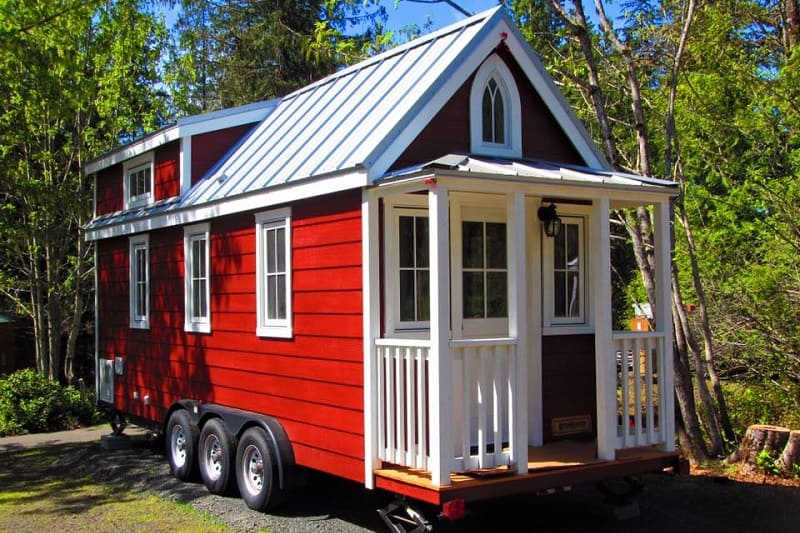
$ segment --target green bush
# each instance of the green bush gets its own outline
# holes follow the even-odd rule
[[[748,426],[755,424],[766,424],[782,426],[794,429],[800,429],[800,412],[797,399],[800,392],[792,386],[786,386],[782,387],[775,384],[748,384],[732,382],[723,383],[723,389],[732,425],[737,436],[742,437],[745,433]]]
[[[82,392],[71,386],[65,387],[38,374],[34,369],[28,368],[0,378],[0,436],[17,434],[46,432],[70,429],[83,425],[92,425],[100,421],[100,414],[96,407],[93,395],[89,392]]]

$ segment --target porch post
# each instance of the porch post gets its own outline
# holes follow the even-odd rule
[[[527,473],[528,469],[527,376],[527,301],[526,236],[527,230],[524,193],[515,191],[507,199],[508,254],[509,336],[517,339],[514,376],[510,378],[511,383],[509,393],[511,400],[509,407],[512,411],[510,433],[512,445],[512,456],[517,466],[517,473]]]
[[[453,406],[452,363],[449,345],[450,329],[450,313],[449,216],[448,193],[447,187],[434,182],[429,187],[428,199],[429,207],[430,309],[430,338],[431,348],[429,366],[431,389],[429,393],[431,476],[433,486],[449,485],[454,453],[452,432]]]
[[[593,201],[592,208],[591,241],[594,245],[591,251],[592,297],[595,337],[595,352],[597,423],[597,451],[598,459],[607,460],[614,460],[617,440],[616,429],[616,374],[612,332],[612,316],[611,312],[612,300],[611,288],[609,211],[610,207],[609,198],[598,198]]]
[[[656,308],[654,312],[656,331],[663,334],[658,372],[660,387],[659,395],[660,403],[659,424],[663,429],[663,436],[665,440],[663,447],[666,451],[675,451],[674,382],[673,333],[671,275],[672,247],[672,237],[671,224],[672,214],[670,201],[666,200],[654,205],[655,233],[656,250],[655,256]]]
[[[375,361],[375,340],[379,335],[380,310],[379,305],[379,229],[378,197],[366,190],[362,195],[362,255],[363,347],[364,405],[364,448],[365,488],[374,489],[374,480],[373,469],[379,467],[378,450],[378,437],[379,427],[376,410],[379,403],[378,379]]]

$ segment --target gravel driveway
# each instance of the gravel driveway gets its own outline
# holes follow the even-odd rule
[[[544,496],[514,497],[468,506],[470,513],[464,520],[434,528],[462,532],[522,531],[527,532],[620,532],[679,533],[727,531],[769,533],[800,533],[800,489],[766,484],[741,483],[718,477],[653,475],[643,477],[645,490],[638,498],[639,516],[622,519],[606,501],[604,493],[593,486],[577,487],[571,492]],[[25,447],[85,442],[85,446],[74,448],[60,460],[65,472],[93,475],[97,478],[155,491],[165,498],[185,502],[200,510],[209,512],[240,532],[246,533],[267,529],[273,532],[387,532],[376,510],[391,501],[391,495],[378,491],[368,491],[358,484],[319,474],[312,474],[306,488],[294,495],[286,509],[276,514],[258,513],[247,508],[240,498],[210,495],[201,483],[183,483],[171,477],[166,456],[151,446],[144,431],[131,426],[124,432],[130,436],[131,447],[109,451],[99,444],[101,437],[110,432],[106,426],[66,432],[0,439],[0,453]]]

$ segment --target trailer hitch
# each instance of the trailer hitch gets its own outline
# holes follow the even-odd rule
[[[398,497],[385,507],[377,511],[392,533],[424,533],[432,531],[432,525],[425,519],[421,513],[411,507],[411,506],[403,497]],[[407,530],[406,526],[412,528]]]

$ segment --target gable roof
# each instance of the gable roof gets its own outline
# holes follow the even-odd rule
[[[503,40],[526,71],[530,71],[531,81],[586,163],[591,166],[605,165],[585,131],[552,82],[533,52],[508,18],[503,7],[498,6],[338,72],[283,98],[276,110],[259,125],[245,142],[210,176],[190,193],[185,204],[195,205],[316,178],[337,176],[335,189],[368,185],[381,176],[457,90]]]
[[[390,167],[441,109],[500,44],[505,45],[587,166],[602,170],[610,170],[606,162],[531,48],[501,5],[348,67],[271,103],[270,111],[249,135],[185,195],[166,204],[96,218],[88,227],[87,238],[91,240],[118,234],[125,234],[286,203],[295,200],[374,184],[385,175]]]

